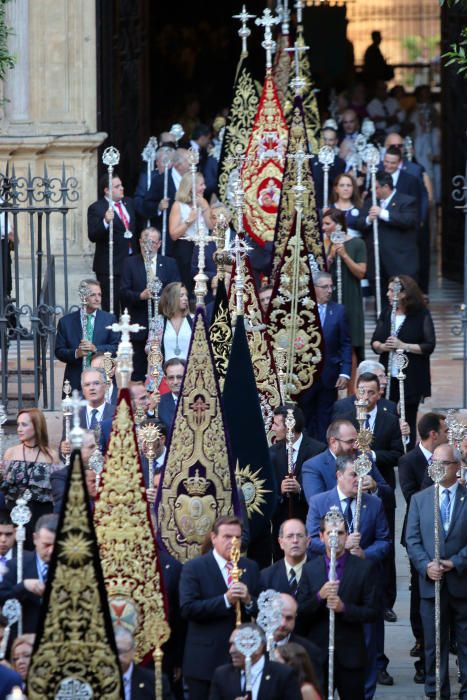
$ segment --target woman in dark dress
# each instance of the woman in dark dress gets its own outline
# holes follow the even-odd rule
[[[402,348],[407,354],[408,364],[404,372],[406,377],[404,386],[406,418],[410,428],[409,450],[415,445],[416,433],[416,422],[419,403],[431,395],[430,356],[436,347],[436,338],[433,320],[424,300],[421,290],[413,279],[406,275],[398,275],[401,287],[392,328],[391,321],[394,281],[394,276],[390,279],[387,293],[389,304],[382,312],[378,320],[371,342],[373,350],[381,356],[381,360],[390,376],[390,400],[399,401],[399,382],[397,378],[398,371],[393,361],[388,369],[390,353]]]

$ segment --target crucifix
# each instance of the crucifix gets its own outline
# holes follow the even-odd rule
[[[198,261],[198,273],[194,276],[195,286],[194,290],[196,299],[196,306],[205,306],[205,296],[207,292],[207,286],[208,278],[204,271],[205,269],[205,249],[209,242],[215,240],[214,237],[209,235],[205,225],[199,226],[199,220],[196,235],[192,236],[187,236],[185,240],[192,241],[199,248]]]
[[[256,15],[249,15],[244,4],[243,4],[241,13],[233,16],[234,19],[238,19],[242,25],[238,32],[238,33],[242,40],[242,47],[241,58],[248,57],[247,40],[251,34],[251,30],[247,26],[247,22],[251,19],[255,19]]]
[[[296,164],[296,183],[292,188],[295,194],[295,208],[297,212],[302,211],[303,205],[303,195],[307,188],[303,184],[303,168],[306,160],[311,159],[313,156],[304,152],[301,147],[297,152],[288,154],[286,158],[292,159]]]
[[[236,269],[235,281],[236,297],[236,316],[244,316],[244,301],[243,297],[244,283],[244,278],[243,261],[251,248],[237,232],[234,242],[230,245],[230,251],[235,259]]]
[[[141,330],[145,330],[145,327],[138,324],[130,324],[131,319],[126,308],[124,312],[120,317],[120,323],[115,322],[106,328],[115,332],[121,332],[121,339],[118,347],[116,364],[117,368],[116,374],[117,376],[117,382],[120,388],[128,388],[133,368],[133,350],[130,338],[130,333],[136,333]]]
[[[266,68],[269,73],[272,68],[272,54],[276,47],[276,43],[272,38],[272,26],[276,25],[280,22],[280,18],[273,16],[270,9],[266,8],[261,18],[256,18],[255,22],[256,25],[264,27],[265,38],[261,45],[266,50]]]
[[[304,78],[300,76],[300,60],[299,56],[301,51],[306,51],[310,48],[308,46],[300,45],[295,42],[293,47],[287,48],[284,50],[290,53],[294,52],[294,61],[295,77],[291,80],[290,85],[294,91],[296,95],[301,95],[303,90],[306,85],[306,82]]]
[[[120,153],[115,147],[111,146],[104,150],[102,157],[102,162],[107,166],[108,174],[108,195],[110,208],[113,210],[112,185],[114,167],[120,162]],[[113,218],[109,222],[109,258],[108,262],[109,268],[109,310],[112,314],[114,310],[114,246],[113,223]]]

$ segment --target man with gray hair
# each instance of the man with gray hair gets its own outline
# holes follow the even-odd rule
[[[325,441],[327,427],[331,421],[332,407],[337,398],[338,390],[346,388],[351,375],[352,359],[352,350],[349,327],[344,306],[332,301],[333,282],[330,273],[318,272],[313,277],[317,306],[323,334],[324,346],[323,350],[324,360],[320,377],[316,378],[312,386],[301,395],[298,402],[305,415],[307,431],[310,436],[322,442]]]
[[[135,654],[135,646],[133,636],[129,630],[121,626],[115,627],[115,639],[122,676],[123,682],[125,700],[154,700],[155,694],[155,676],[154,671],[141,667],[134,662]],[[167,678],[164,674],[162,677],[163,689],[163,700],[172,700],[172,696]]]
[[[173,153],[170,171],[168,175],[166,197],[164,197],[164,174],[156,174],[152,180],[151,185],[144,198],[142,208],[145,218],[151,220],[151,224],[159,228],[162,228],[162,214],[165,209],[168,217],[183,175],[189,171],[190,167],[188,150],[183,148],[179,148]],[[167,243],[170,243],[170,237],[167,237]]]
[[[383,410],[395,415],[397,415],[397,407],[396,403],[385,398],[385,390],[388,380],[384,366],[379,362],[375,360],[364,360],[358,366],[356,372],[356,380],[361,374],[370,373],[378,377],[380,385],[380,398],[377,403]],[[345,398],[337,400],[334,404],[332,414],[332,421],[352,411],[357,396],[354,394]]]

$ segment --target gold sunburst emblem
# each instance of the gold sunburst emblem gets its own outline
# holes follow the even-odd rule
[[[71,534],[63,541],[62,548],[63,554],[71,565],[82,565],[90,556],[90,541],[80,533]]]
[[[267,480],[259,478],[261,467],[255,472],[251,470],[250,465],[246,465],[241,469],[237,459],[236,470],[236,476],[237,484],[241,487],[245,500],[247,512],[249,518],[255,513],[263,515],[260,505],[266,503],[265,494],[271,493],[271,490],[262,488]]]

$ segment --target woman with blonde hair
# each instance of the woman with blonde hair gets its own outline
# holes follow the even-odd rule
[[[13,668],[21,677],[25,682],[27,677],[28,672],[32,656],[33,648],[36,634],[29,633],[20,635],[14,640],[11,647],[10,656],[11,664]]]
[[[32,533],[38,517],[53,512],[52,492],[50,478],[53,472],[63,467],[56,451],[50,448],[46,421],[41,410],[37,408],[22,409],[17,415],[17,432],[20,442],[10,447],[5,451],[2,462],[3,483],[1,487],[4,494],[7,507],[11,510],[19,497],[27,490],[31,493],[31,498],[28,503],[32,516],[26,527],[26,549],[32,546]]]
[[[190,314],[188,295],[186,287],[181,282],[172,282],[165,287],[161,295],[159,305],[159,312],[163,317],[163,324],[160,345],[165,362],[174,357],[181,359],[187,359],[192,330],[192,318]]]
[[[196,207],[193,206],[192,173],[188,172],[183,175],[169,217],[169,233],[174,245],[174,256],[177,261],[182,282],[191,297],[193,290],[193,282],[191,272],[191,263],[194,245],[193,241],[188,239],[196,236],[198,230],[203,228],[207,232],[213,225],[211,210],[209,205],[203,195],[206,187],[202,173],[196,173]]]

